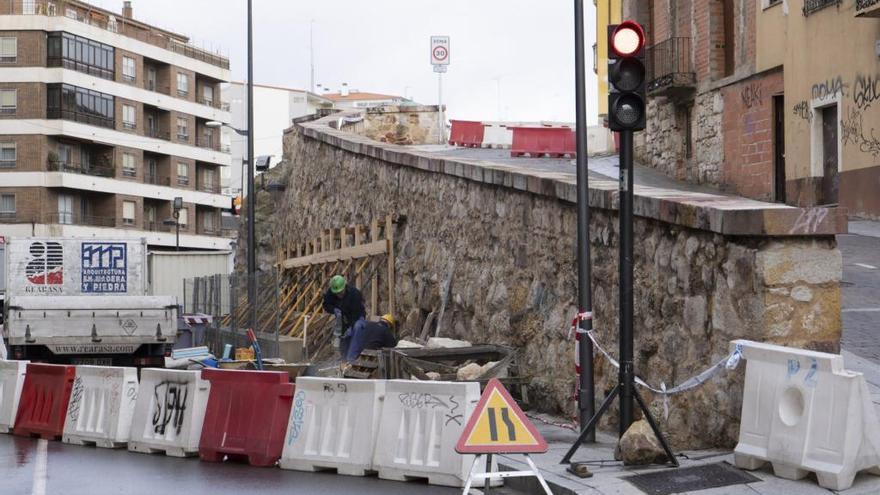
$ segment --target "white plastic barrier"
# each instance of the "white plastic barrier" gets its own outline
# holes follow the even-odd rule
[[[513,132],[507,125],[499,123],[484,123],[485,127],[484,133],[483,146],[488,148],[503,149],[508,149],[511,147],[513,139]]]
[[[10,361],[0,360],[0,432],[5,433],[9,433],[14,426],[26,371],[29,361]]]
[[[77,366],[75,379],[69,399],[62,437],[62,442],[79,445],[95,445],[99,447],[110,448],[124,447],[128,441],[134,408],[138,393],[137,372],[135,368],[125,367]]]
[[[461,487],[465,484],[475,456],[458,454],[454,449],[468,419],[480,398],[480,385],[475,382],[427,382],[394,380],[386,382],[385,396],[373,464],[380,478],[401,481],[412,479],[427,479],[430,484]],[[481,472],[486,472],[484,464]]]
[[[298,377],[280,467],[284,469],[307,471],[316,471],[324,469],[336,469],[339,474],[362,476],[374,471],[372,462],[385,388],[385,381]]]
[[[814,471],[821,486],[835,491],[850,488],[857,472],[868,469],[880,475],[880,426],[863,374],[845,370],[843,358],[837,355],[744,341],[733,341],[731,347],[741,346],[743,356],[747,363],[739,441],[735,451],[735,464],[742,469],[757,469],[767,462],[771,462],[776,476],[789,479],[799,479]]]
[[[141,373],[141,383],[132,424],[128,450],[145,453],[155,453],[164,452],[167,456],[183,457],[197,455],[211,383],[201,378],[201,371],[168,370],[162,369],[144,369]]]

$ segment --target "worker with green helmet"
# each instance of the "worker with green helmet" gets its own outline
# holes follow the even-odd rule
[[[336,274],[330,281],[329,286],[323,297],[323,308],[325,312],[336,316],[338,329],[334,331],[335,337],[339,339],[339,349],[343,359],[347,354],[350,340],[354,331],[364,324],[366,316],[362,293],[355,287],[348,285],[344,277]]]

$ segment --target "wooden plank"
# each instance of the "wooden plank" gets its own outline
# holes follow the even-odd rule
[[[378,275],[375,269],[375,265],[371,263],[373,266],[371,282],[370,313],[373,320],[378,316],[378,295],[379,290],[378,285]],[[383,249],[387,249],[387,244],[379,240],[379,224],[377,219],[373,219],[371,223],[371,239],[372,243],[378,242],[383,245]]]
[[[354,245],[359,247],[362,243],[362,226],[358,225],[354,225]],[[355,278],[356,287],[361,291],[363,286],[362,284],[363,282],[360,269],[356,274],[356,280]]]
[[[387,245],[386,249],[387,257],[387,269],[388,303],[388,312],[395,315],[395,259],[393,245],[394,247],[394,226],[391,213],[386,217],[385,230],[385,234]]]
[[[283,268],[288,269],[306,266],[316,264],[328,263],[383,254],[387,251],[388,246],[387,241],[380,241],[356,246],[352,246],[336,250],[319,253],[299,258],[289,259],[282,262]]]

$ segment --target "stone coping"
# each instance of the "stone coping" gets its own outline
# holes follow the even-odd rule
[[[753,200],[734,196],[635,185],[634,210],[636,215],[680,226],[734,236],[791,236],[834,235],[847,232],[847,219],[845,210],[837,207],[802,208]],[[381,160],[393,164],[555,198],[572,204],[576,203],[576,179],[573,174],[543,171],[480,160],[454,159],[403,146],[377,142],[366,137],[329,127],[330,122],[338,121],[340,117],[361,115],[358,111],[338,113],[321,119],[297,119],[294,123],[305,136],[349,152]],[[610,180],[598,180],[591,178],[589,185],[590,207],[611,210],[618,210],[618,182]]]

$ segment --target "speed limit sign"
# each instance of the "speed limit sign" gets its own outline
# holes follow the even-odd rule
[[[431,62],[433,66],[449,65],[450,61],[450,40],[449,36],[431,36]]]

